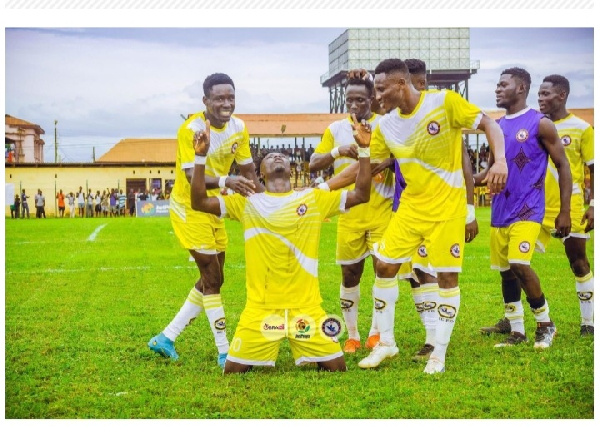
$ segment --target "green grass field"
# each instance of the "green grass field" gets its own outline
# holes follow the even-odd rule
[[[197,270],[175,238],[168,218],[5,220],[5,417],[49,419],[91,418],[122,419],[158,418],[239,419],[277,418],[494,419],[594,419],[594,340],[579,337],[580,312],[572,275],[560,242],[553,241],[546,255],[536,254],[532,263],[540,278],[559,332],[551,349],[535,352],[531,343],[502,351],[492,346],[504,337],[480,336],[478,327],[496,322],[503,313],[499,275],[489,269],[489,209],[478,209],[480,235],[467,247],[461,280],[461,307],[447,356],[446,373],[430,377],[422,372],[424,365],[409,361],[424,341],[424,331],[413,305],[408,282],[401,283],[396,315],[396,337],[400,354],[374,370],[360,370],[357,364],[368,352],[345,356],[349,372],[336,374],[319,372],[313,367],[295,367],[288,345],[283,342],[276,368],[259,368],[245,375],[224,377],[216,362],[216,351],[204,313],[176,341],[181,360],[175,363],[154,354],[145,346],[150,337],[161,331],[178,311],[197,277]],[[229,237],[223,294],[230,340],[245,302],[243,236],[239,223],[227,221]],[[340,269],[335,265],[335,220],[323,226],[320,266],[321,289],[326,312],[339,314]],[[363,337],[369,332],[373,272],[370,264],[362,281],[359,323]],[[535,321],[526,308],[526,330],[533,340]],[[588,256],[593,262],[593,241],[589,241]],[[88,238],[105,223],[93,242]]]

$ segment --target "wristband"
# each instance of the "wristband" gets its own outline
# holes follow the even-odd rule
[[[329,185],[325,182],[321,183],[316,187],[323,190],[330,191],[330,189]]]
[[[218,187],[222,189],[226,187],[225,183],[227,178],[227,176],[222,176],[219,178]]]
[[[360,147],[359,146],[358,151],[359,158],[369,158],[370,156],[370,147],[364,147],[366,148]]]
[[[591,207],[595,206],[594,205],[594,199],[591,199],[589,205]]]
[[[206,156],[196,155],[195,156],[194,163],[197,165],[205,165],[206,163]]]
[[[467,212],[466,223],[469,224],[476,220],[475,213],[475,209],[474,205],[468,204],[467,205]]]
[[[330,153],[333,158],[336,159],[340,156],[340,152],[338,147],[336,147],[332,149]]]

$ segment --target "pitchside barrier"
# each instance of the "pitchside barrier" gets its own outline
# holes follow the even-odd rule
[[[155,201],[140,201],[136,202],[136,217],[169,217],[169,200],[157,200]]]

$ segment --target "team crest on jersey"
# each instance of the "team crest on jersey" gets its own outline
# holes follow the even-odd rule
[[[530,248],[530,243],[526,241],[524,241],[519,244],[519,248],[520,252],[525,253],[529,252]]]
[[[450,252],[455,258],[460,258],[460,247],[458,243],[456,243],[450,247]]]
[[[222,331],[226,329],[226,322],[224,317],[217,319],[214,323],[215,330]]]
[[[328,337],[334,338],[340,334],[342,329],[342,325],[340,320],[334,317],[327,317],[323,322],[321,326],[321,330],[324,335]]]
[[[568,135],[564,135],[566,136],[561,137],[561,142],[565,147],[570,145],[572,141],[570,136]]]
[[[306,204],[303,203],[297,207],[296,211],[299,216],[303,216],[307,212],[307,208]]]
[[[450,305],[442,304],[438,307],[438,312],[439,314],[442,318],[451,319],[455,317],[456,315],[456,308]]]
[[[440,131],[440,124],[435,121],[431,121],[427,126],[427,130],[430,135],[437,135]]]
[[[580,292],[579,291],[578,296],[581,301],[589,301],[591,300],[593,296],[593,292]]]
[[[424,258],[427,257],[427,251],[425,246],[424,245],[420,245],[422,246],[419,246],[418,251],[417,251],[420,257]]]
[[[385,308],[386,304],[386,302],[382,300],[375,298],[374,299],[374,306],[376,310],[381,310]]]
[[[518,141],[520,142],[524,142],[528,139],[529,135],[528,131],[525,129],[520,129],[516,134],[515,136]]]
[[[231,153],[234,154],[235,154],[236,151],[238,147],[238,143],[236,142],[232,144],[231,149]]]
[[[351,300],[340,298],[340,302],[342,310],[343,309],[350,309],[353,305],[354,307],[354,302]]]

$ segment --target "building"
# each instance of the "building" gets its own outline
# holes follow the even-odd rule
[[[44,163],[44,140],[39,137],[46,133],[39,125],[5,114],[5,162],[26,163]]]

